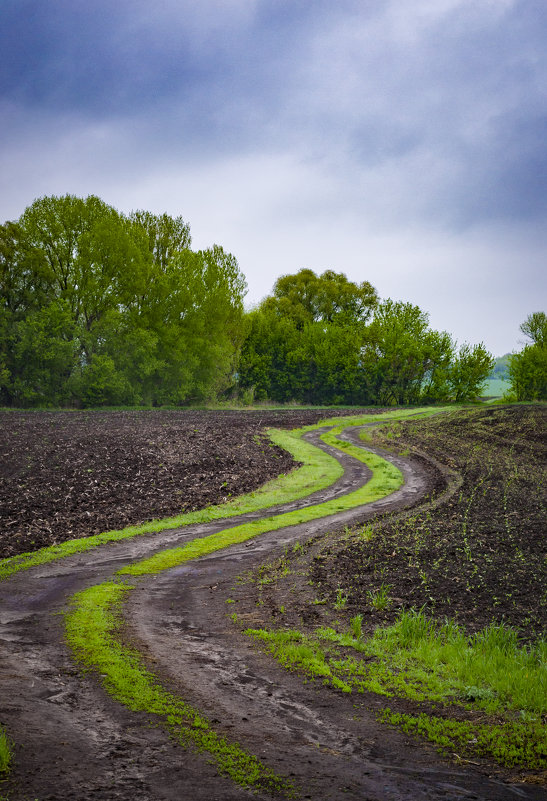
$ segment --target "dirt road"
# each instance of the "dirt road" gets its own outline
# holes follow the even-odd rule
[[[431,748],[410,742],[405,735],[377,723],[373,713],[349,696],[312,684],[286,672],[256,649],[230,624],[226,602],[239,575],[283,551],[285,546],[319,533],[419,503],[430,490],[433,472],[422,461],[385,455],[404,471],[405,486],[381,501],[312,522],[283,529],[154,576],[140,579],[126,606],[127,636],[140,647],[146,661],[167,687],[201,710],[222,734],[237,741],[281,775],[292,779],[302,797],[322,801],[328,799],[482,799],[545,798],[540,787],[505,784],[470,765],[462,768],[439,758]],[[73,593],[110,578],[121,566],[155,552],[260,516],[257,512],[243,517],[126,540],[16,575],[0,584],[0,677],[1,719],[15,742],[15,768],[1,791],[12,801],[56,799],[146,801],[154,799],[240,799],[258,797],[218,775],[205,756],[181,749],[147,715],[126,711],[103,691],[96,675],[82,673],[65,644],[63,611]],[[333,451],[344,466],[344,475],[335,485],[302,501],[275,508],[280,512],[349,492],[368,480],[368,469],[349,456]]]

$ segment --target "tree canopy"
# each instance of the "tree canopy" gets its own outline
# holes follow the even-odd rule
[[[494,362],[482,344],[458,348],[448,333],[430,329],[428,315],[415,304],[380,299],[370,281],[352,282],[345,274],[327,270],[318,276],[311,268],[279,277],[270,296],[247,314],[242,307],[247,285],[235,258],[218,245],[197,252],[191,249],[190,226],[181,218],[139,210],[125,216],[94,195],[84,198],[67,195],[42,197],[30,205],[17,220],[0,225],[0,405],[15,406],[183,404],[212,400],[234,389],[250,398],[318,404],[404,404],[476,398]],[[544,313],[534,313],[521,328],[531,341],[523,361],[511,360],[519,395],[544,393],[543,388],[530,390],[529,374],[542,374],[547,325]]]
[[[345,275],[327,271],[318,277],[312,270],[302,270],[296,274],[283,276],[276,283],[272,294],[247,316],[247,335],[242,348],[239,370],[239,385],[258,399],[269,398],[280,402],[293,401],[318,404],[404,404],[452,399],[462,401],[476,398],[494,362],[482,344],[473,346],[465,344],[458,350],[448,333],[430,330],[428,315],[415,305],[387,300],[379,302],[376,291],[367,280],[359,284],[349,281]]]
[[[511,383],[511,393],[519,401],[547,400],[547,315],[543,312],[534,312],[521,324],[520,329],[530,341],[520,353],[512,354],[509,359],[509,379]]]
[[[365,281],[359,284],[352,282],[343,274],[328,270],[318,276],[310,269],[303,269],[294,275],[282,275],[274,285],[273,294],[263,301],[262,309],[292,320],[299,329],[312,322],[320,322],[335,323],[339,325],[360,323],[368,319],[378,300],[376,291],[369,282]]]
[[[68,195],[39,198],[15,221],[0,227],[0,403],[18,405],[181,403],[214,397],[231,382],[243,333],[243,300],[247,286],[234,257],[217,245],[202,251],[192,252],[189,226],[182,219],[138,210],[126,217],[95,196],[83,198]]]

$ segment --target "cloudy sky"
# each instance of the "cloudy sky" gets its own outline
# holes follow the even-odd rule
[[[344,272],[354,281],[369,280],[382,296],[413,302],[429,313],[432,327],[449,331],[461,342],[484,342],[496,356],[523,347],[518,326],[531,311],[547,310],[547,0],[183,0],[2,0],[0,21],[0,218],[15,220],[36,197],[54,194],[96,195],[125,213],[138,208],[182,216],[190,223],[195,249],[218,243],[236,256],[249,285],[249,305],[269,293],[277,276],[306,268]]]

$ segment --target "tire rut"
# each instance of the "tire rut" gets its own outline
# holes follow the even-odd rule
[[[140,579],[126,607],[127,632],[164,683],[208,715],[217,730],[238,741],[279,773],[293,779],[302,789],[302,797],[316,799],[358,798],[363,799],[541,798],[536,789],[509,785],[442,762],[426,747],[410,744],[402,734],[377,725],[370,713],[354,708],[351,699],[323,691],[292,676],[257,651],[228,623],[226,600],[238,575],[282,551],[285,546],[341,526],[365,521],[379,514],[416,505],[428,492],[427,472],[419,461],[382,454],[404,471],[405,483],[397,492],[370,505],[276,531],[157,575]],[[344,475],[330,487],[298,501],[241,517],[126,540],[21,573],[0,584],[0,696],[3,700],[0,718],[16,742],[16,765],[7,784],[10,801],[57,799],[144,801],[155,799],[238,799],[270,796],[248,793],[217,774],[207,759],[173,744],[162,730],[154,727],[146,715],[130,712],[109,698],[94,677],[78,670],[64,641],[62,612],[73,593],[109,578],[123,564],[232,526],[338,497],[362,485],[371,473],[363,464],[321,442],[317,431],[306,438],[337,457],[344,467]],[[343,434],[357,444],[358,431]]]

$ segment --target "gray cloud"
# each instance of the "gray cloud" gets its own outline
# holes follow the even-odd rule
[[[434,303],[435,270],[428,266],[434,252],[442,274],[459,272],[462,308],[474,278],[489,286],[492,263],[503,264],[506,308],[511,304],[511,259],[517,259],[519,236],[533,270],[534,298],[543,285],[539,268],[546,247],[542,232],[547,208],[547,47],[547,7],[543,0],[395,0],[381,3],[358,0],[203,0],[127,1],[3,0],[0,39],[0,173],[3,186],[0,213],[14,219],[37,195],[94,192],[126,211],[139,206],[185,215],[201,245],[220,240],[240,257],[255,299],[267,292],[278,274],[303,267],[342,269],[377,283],[382,293],[395,295],[398,287]],[[500,245],[500,231],[511,229],[511,248]],[[447,309],[447,300],[438,286],[439,309]]]

